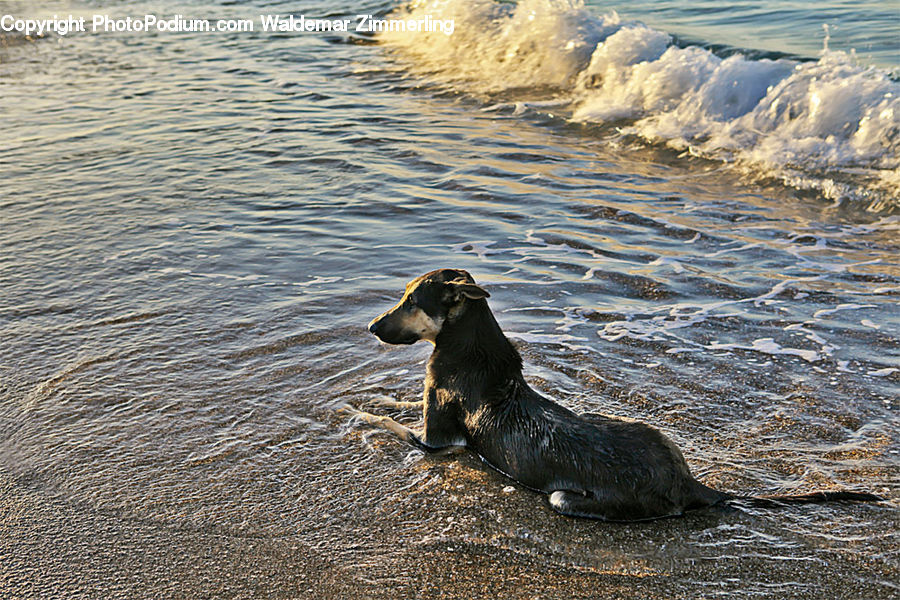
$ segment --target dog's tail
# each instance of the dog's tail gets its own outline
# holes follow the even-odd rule
[[[804,494],[752,496],[731,495],[724,502],[733,503],[765,508],[775,508],[787,505],[833,502],[875,502],[884,501],[885,499],[872,493],[856,491],[818,491]]]

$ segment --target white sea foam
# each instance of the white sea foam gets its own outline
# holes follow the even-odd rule
[[[877,207],[896,206],[900,191],[900,83],[892,80],[887,72],[858,64],[852,55],[825,50],[817,61],[753,59],[737,54],[723,58],[704,48],[675,46],[668,34],[635,22],[624,22],[614,13],[602,16],[589,13],[580,0],[521,0],[516,3],[500,3],[490,0],[418,0],[400,12],[406,17],[455,18],[456,30],[452,36],[441,34],[411,36],[395,33],[383,33],[379,39],[411,61],[413,70],[471,94],[515,93],[522,88],[553,88],[555,95],[567,99],[569,115],[574,121],[616,124],[618,131],[704,157],[734,163],[742,172],[778,177],[788,185],[815,191],[837,200],[847,197],[864,198]],[[527,98],[505,98],[520,113],[532,107]]]
[[[761,338],[753,341],[751,345],[731,344],[725,344],[714,342],[706,346],[706,348],[715,350],[726,349],[738,349],[754,351],[771,355],[793,355],[798,356],[808,362],[817,362],[820,358],[820,354],[813,350],[788,347],[784,347],[777,343],[771,338]]]
[[[556,344],[576,351],[597,352],[596,348],[578,342],[586,342],[585,338],[574,336],[567,334],[555,334],[535,332],[521,332],[507,331],[506,336],[510,338],[520,340],[527,343],[538,344]]]
[[[839,311],[848,310],[853,310],[865,308],[879,308],[875,305],[869,304],[864,305],[849,303],[844,303],[836,306],[836,307],[829,309],[822,309],[817,311],[813,314],[813,318],[818,319],[824,316],[833,314]]]
[[[402,18],[424,18],[427,14],[436,19],[453,19],[455,23],[454,35],[440,37],[432,34],[417,34],[417,38],[396,32],[386,32],[379,35],[380,40],[414,58],[421,70],[432,73],[443,81],[457,83],[474,92],[489,92],[515,88],[552,86],[561,88],[569,85],[586,64],[599,41],[618,29],[618,17],[596,19],[580,3],[566,0],[522,0],[516,4],[500,3],[490,0],[417,0],[399,12]]]
[[[886,368],[875,370],[869,371],[867,374],[870,376],[882,377],[886,377],[892,374],[900,371],[898,368],[888,367],[890,368]]]

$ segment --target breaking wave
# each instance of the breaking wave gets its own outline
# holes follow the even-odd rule
[[[573,121],[605,126],[610,133],[665,145],[691,156],[727,162],[756,179],[773,177],[788,185],[838,201],[847,199],[867,201],[870,211],[900,208],[900,84],[885,70],[860,64],[852,54],[825,49],[816,60],[760,57],[753,52],[716,53],[704,47],[680,44],[670,35],[637,22],[623,21],[615,12],[597,17],[578,0],[522,0],[516,3],[498,3],[491,0],[419,0],[394,12],[400,18],[455,19],[453,36],[439,32],[414,35],[392,32],[380,33],[379,40],[407,62],[412,73],[493,102],[496,109],[546,111],[550,99],[553,112]]]

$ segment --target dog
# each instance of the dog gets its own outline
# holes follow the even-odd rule
[[[862,492],[843,491],[784,496],[738,496],[713,489],[694,479],[679,448],[660,431],[643,423],[592,414],[577,414],[534,391],[523,378],[521,356],[502,331],[487,303],[488,294],[465,270],[438,269],[411,280],[398,304],[370,322],[368,330],[387,344],[412,344],[424,339],[435,345],[427,366],[423,403],[386,402],[381,405],[402,408],[422,405],[424,414],[424,429],[418,433],[392,419],[348,407],[359,420],[387,429],[406,441],[428,452],[474,451],[494,469],[532,490],[546,494],[551,508],[564,515],[611,521],[637,521],[679,516],[687,512],[739,499],[766,506],[838,500],[879,501],[880,497]]]

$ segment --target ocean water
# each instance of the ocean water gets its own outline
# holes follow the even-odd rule
[[[24,16],[111,14],[257,20],[257,31],[240,33],[136,32],[0,37],[0,462],[0,555],[7,556],[0,591],[14,597],[143,595],[243,597],[262,590],[271,597],[311,597],[317,583],[289,577],[310,567],[297,556],[315,556],[363,597],[470,597],[483,588],[511,597],[893,598],[900,594],[900,476],[900,94],[896,3],[643,3],[638,6],[544,0],[395,3],[157,2],[5,2],[2,12]],[[429,348],[381,346],[364,325],[395,302],[409,278],[445,266],[468,269],[491,293],[491,308],[526,360],[526,375],[537,388],[573,409],[639,419],[660,428],[680,445],[695,474],[708,485],[736,493],[789,493],[852,488],[883,494],[885,503],[707,511],[672,520],[623,526],[557,517],[542,499],[468,457],[431,457],[349,420],[339,407],[418,398]],[[317,19],[364,14],[454,19],[454,34],[263,32],[258,15],[301,14]],[[200,539],[214,547],[241,544],[230,587],[197,574],[219,572],[226,552],[195,553]],[[167,551],[191,556],[190,565],[156,566],[146,531],[164,532]],[[128,554],[117,563],[95,542],[104,531]],[[283,568],[262,577],[255,569],[276,553]],[[390,414],[414,427],[419,416],[408,411]]]

